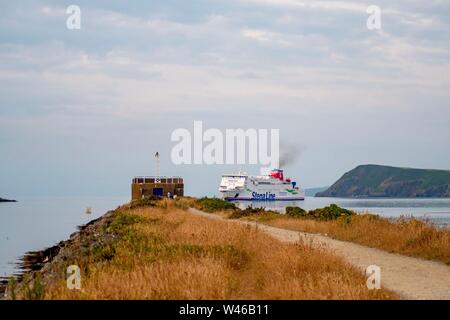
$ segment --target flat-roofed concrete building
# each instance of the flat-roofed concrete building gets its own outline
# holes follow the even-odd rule
[[[170,193],[171,196],[184,196],[184,183],[182,177],[158,177],[136,177],[132,179],[131,192],[132,190],[132,200],[137,200],[142,199],[146,197],[157,196],[166,196]]]

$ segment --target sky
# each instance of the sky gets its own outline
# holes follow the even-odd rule
[[[358,165],[370,163],[419,168],[450,169],[450,0],[303,1],[299,0],[101,1],[1,1],[0,6],[0,197],[85,195],[94,196],[129,195],[132,176],[155,174],[153,154],[158,150],[161,156],[161,174],[184,176],[187,195],[216,195],[221,173],[239,170],[234,165],[174,165],[169,157],[174,144],[169,138],[176,128],[193,129],[194,120],[203,121],[204,128],[280,129],[282,148],[294,151],[299,157],[284,170],[303,187],[329,186],[343,174]],[[366,25],[368,5],[378,5],[381,10],[381,30],[369,30]],[[81,10],[81,29],[69,30],[66,26],[68,5],[78,5]],[[242,168],[253,174],[260,173],[257,164]]]

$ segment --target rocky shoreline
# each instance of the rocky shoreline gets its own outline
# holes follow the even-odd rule
[[[137,201],[124,204],[83,225],[77,227],[77,231],[71,234],[67,240],[61,241],[55,245],[39,251],[31,251],[24,254],[19,260],[17,267],[18,272],[6,278],[0,276],[0,300],[11,299],[15,298],[8,292],[11,276],[15,279],[13,287],[16,294],[20,293],[27,299],[40,299],[40,297],[33,296],[29,296],[30,286],[35,287],[36,279],[43,288],[49,287],[58,282],[66,279],[67,266],[77,264],[83,271],[83,263],[90,263],[86,259],[90,258],[98,251],[102,251],[103,248],[109,248],[113,242],[117,240],[118,236],[116,232],[109,230],[111,224],[119,213],[125,209],[132,209],[138,207],[142,207],[155,206],[155,201],[161,198],[150,198],[143,200]]]
[[[65,268],[73,262],[77,256],[79,256],[86,250],[97,244],[103,244],[108,239],[103,239],[105,234],[100,231],[111,222],[116,210],[111,210],[100,217],[91,221],[84,225],[78,226],[78,230],[70,235],[69,239],[62,241],[51,247],[38,251],[31,251],[24,254],[17,264],[19,272],[10,276],[15,278],[16,284],[16,292],[18,292],[35,279],[39,276],[45,288],[47,284],[59,281],[65,276]],[[4,277],[0,279],[0,300],[12,298],[8,293],[9,279]]]

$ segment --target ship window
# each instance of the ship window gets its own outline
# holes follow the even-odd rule
[[[225,176],[227,177],[222,177],[220,184],[222,186],[241,187],[243,187],[245,184],[245,177],[239,177],[229,176]]]

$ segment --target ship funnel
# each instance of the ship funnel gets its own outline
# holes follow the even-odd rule
[[[270,172],[270,176],[274,178],[279,179],[282,181],[284,180],[283,170],[279,169],[275,169]]]

